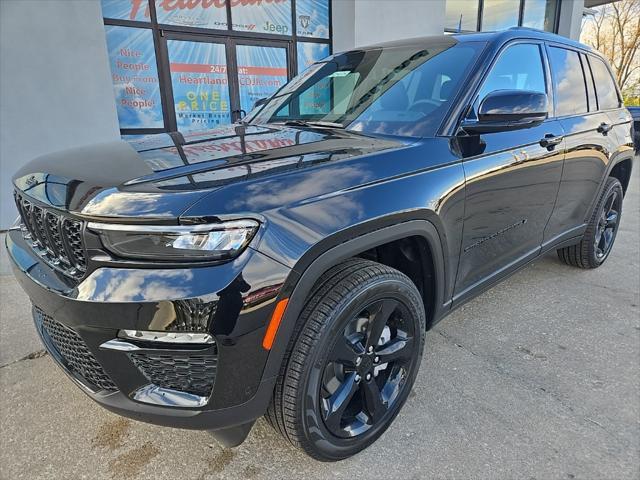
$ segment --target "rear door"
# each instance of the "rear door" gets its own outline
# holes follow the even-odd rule
[[[548,45],[548,54],[553,78],[556,114],[564,131],[567,152],[556,207],[544,234],[544,243],[548,244],[580,235],[591,213],[595,199],[613,153],[618,143],[613,121],[608,113],[619,109],[620,103],[617,92],[606,67],[602,61],[593,56],[559,45]],[[593,69],[596,59],[606,71],[606,77],[601,78],[599,65]]]
[[[541,145],[544,139],[554,137],[560,141],[563,133],[559,123],[552,118],[532,128],[463,137],[462,154],[466,180],[466,196],[462,246],[454,296],[454,301],[461,301],[534,256],[539,252],[545,226],[552,212],[561,176],[564,146],[562,142],[546,148]],[[551,81],[544,53],[544,45],[533,41],[523,41],[506,46],[495,60],[476,96],[468,120],[473,120],[478,106],[487,94],[496,90],[512,89],[544,92],[552,99]]]

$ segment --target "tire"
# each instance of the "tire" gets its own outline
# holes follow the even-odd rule
[[[267,415],[268,422],[295,446],[317,460],[336,461],[350,457],[373,443],[388,428],[406,400],[415,380],[423,352],[426,327],[425,313],[421,295],[408,277],[393,268],[367,260],[354,258],[332,268],[318,280],[302,312],[283,363]],[[340,402],[340,398],[350,398],[345,402]],[[378,331],[380,340],[374,342]]]
[[[609,177],[606,182],[605,187],[593,213],[584,235],[579,243],[566,247],[557,250],[559,259],[569,265],[584,269],[590,269],[597,268],[605,262],[611,252],[619,227],[622,211],[623,189],[619,180],[613,177]]]

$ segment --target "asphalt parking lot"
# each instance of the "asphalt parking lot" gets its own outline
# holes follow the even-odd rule
[[[596,271],[580,271],[560,263],[554,254],[544,257],[451,315],[428,334],[426,350],[414,390],[397,420],[375,445],[355,457],[333,465],[314,462],[288,445],[261,419],[241,447],[227,451],[205,432],[170,430],[124,419],[101,409],[76,388],[42,350],[31,321],[28,300],[11,277],[4,251],[0,271],[1,304],[0,343],[0,478],[7,479],[71,478],[78,479],[180,478],[307,479],[431,478],[456,479],[640,479],[640,237],[639,176],[637,167],[626,199],[619,237],[607,264]]]

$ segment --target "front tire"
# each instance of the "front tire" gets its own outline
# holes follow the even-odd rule
[[[613,177],[608,177],[603,192],[595,208],[587,228],[581,240],[578,244],[562,248],[557,250],[559,259],[565,263],[572,266],[585,269],[597,268],[605,262],[611,252],[618,230],[622,211],[623,189],[619,180]]]
[[[420,294],[410,279],[397,270],[368,260],[352,259],[329,270],[318,281],[299,319],[298,326],[281,371],[267,416],[268,421],[289,441],[315,459],[326,461],[337,461],[351,456],[373,443],[388,428],[406,400],[417,374],[423,350],[425,333],[425,312]]]

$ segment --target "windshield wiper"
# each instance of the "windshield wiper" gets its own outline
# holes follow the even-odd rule
[[[322,121],[307,121],[297,119],[299,120],[289,120],[284,122],[284,125],[295,126],[313,127],[336,128],[344,129],[345,127],[343,124],[334,122]]]

